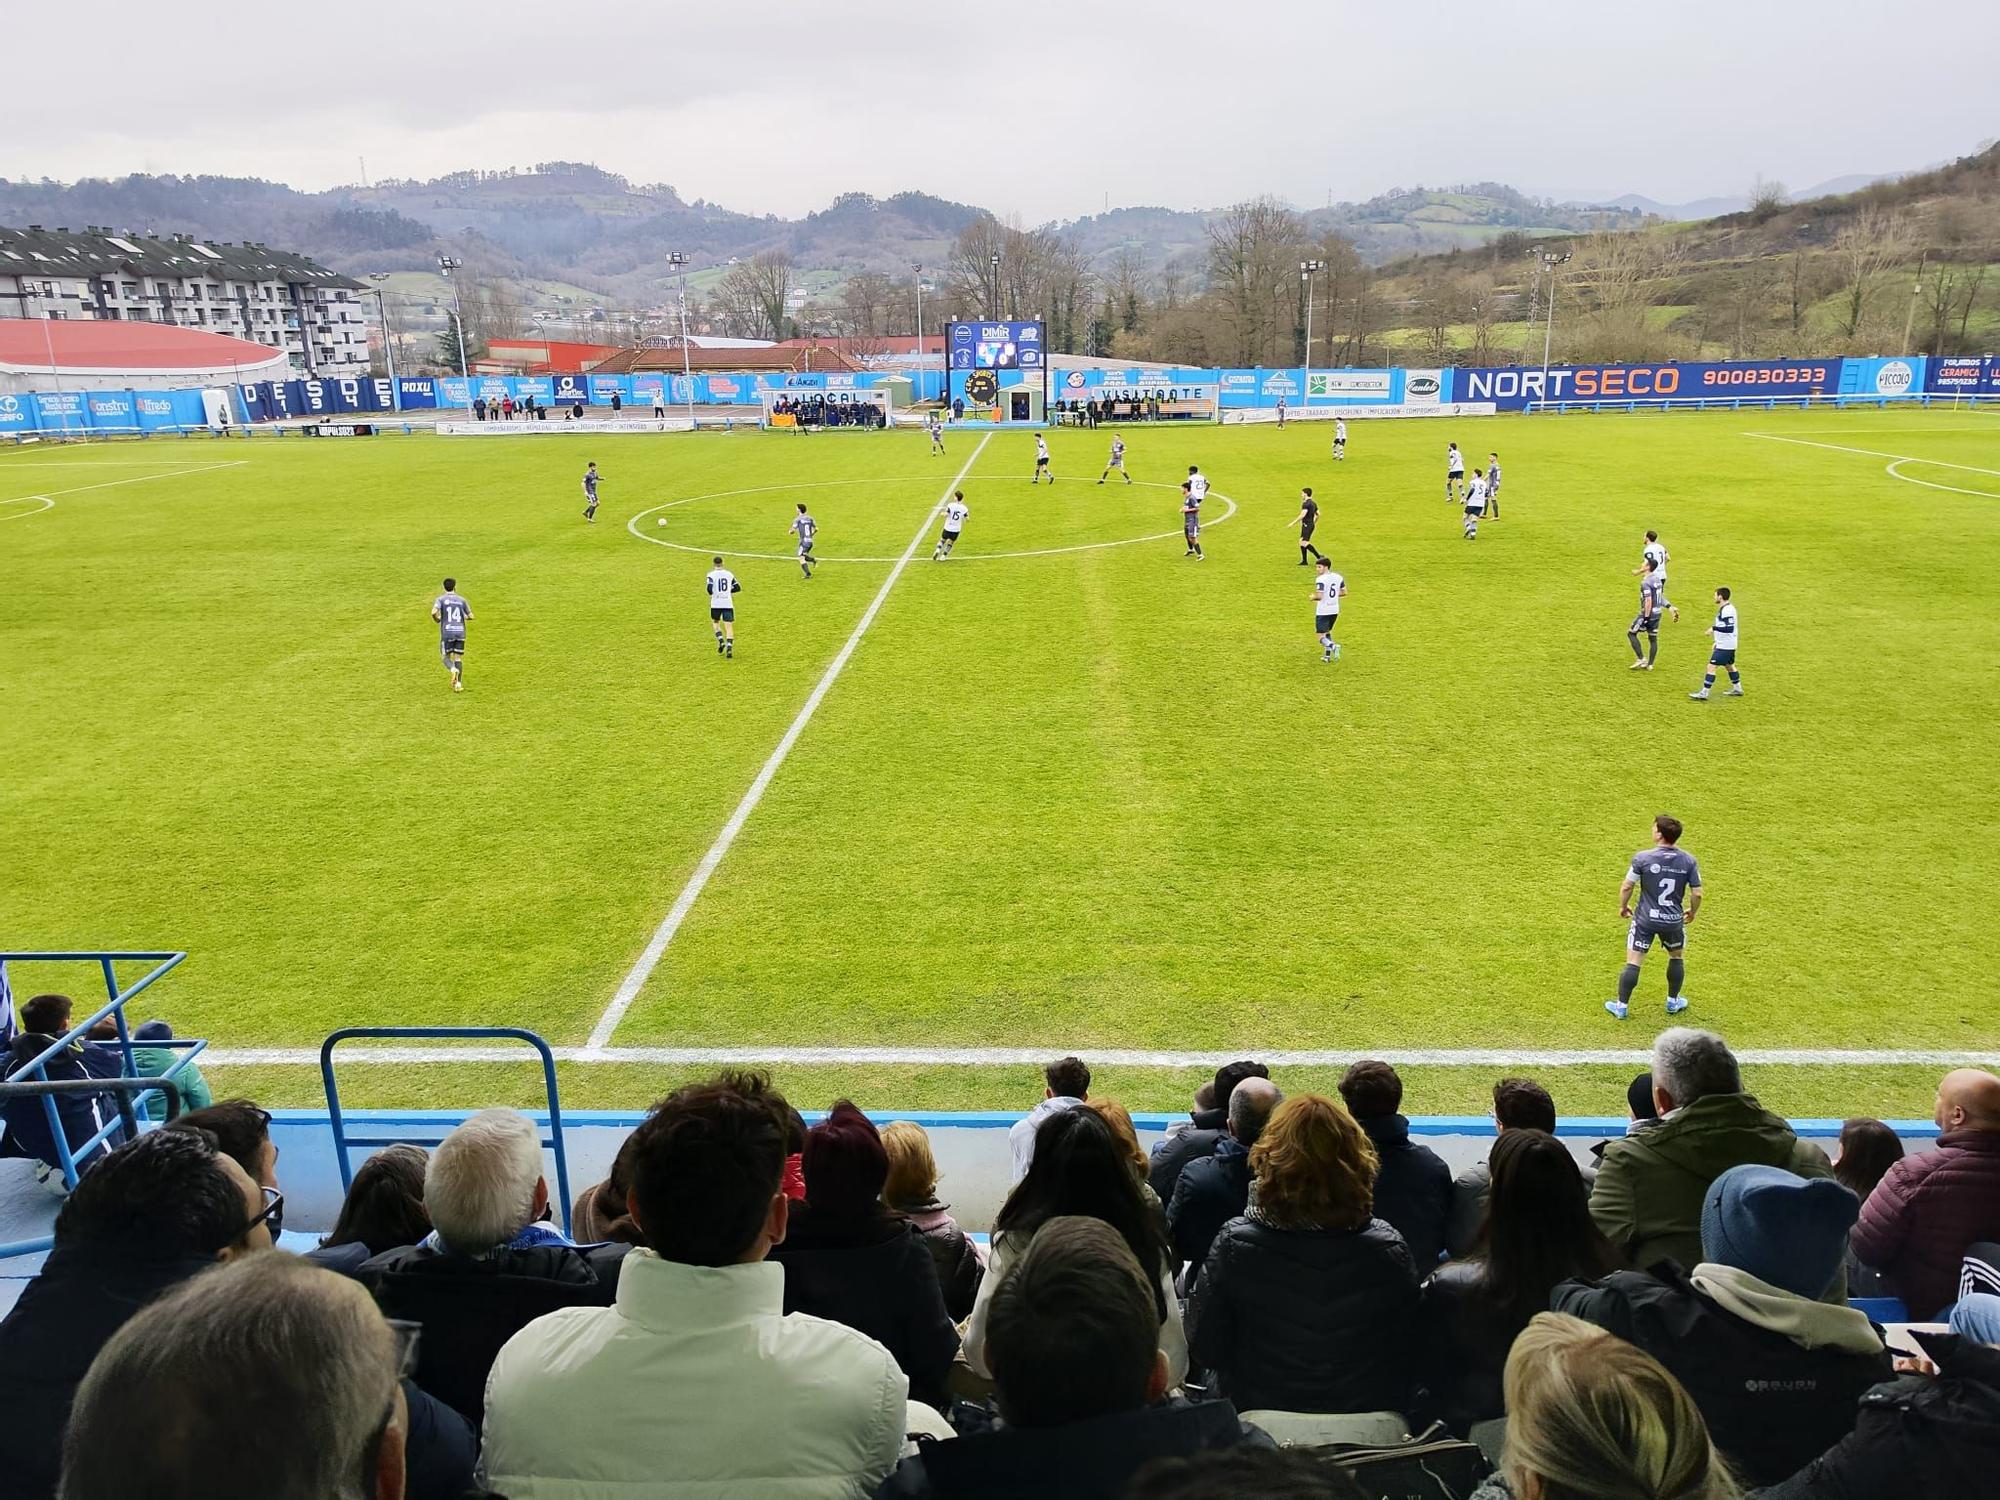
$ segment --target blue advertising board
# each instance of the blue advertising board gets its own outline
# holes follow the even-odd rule
[[[1532,403],[1577,403],[1782,397],[1840,394],[1841,358],[1826,359],[1580,366],[1460,368],[1455,371],[1455,400],[1468,403],[1491,403],[1501,410],[1520,410]]]
[[[1040,369],[1044,364],[1045,328],[1040,321],[958,321],[947,326],[947,365],[953,372],[977,369]]]
[[[1924,386],[1926,391],[1933,394],[1968,396],[2000,396],[2000,356],[1982,355],[1978,356],[1937,356],[1928,358]]]

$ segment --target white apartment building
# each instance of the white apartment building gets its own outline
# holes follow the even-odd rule
[[[371,301],[366,301],[362,283],[329,270],[303,256],[254,243],[205,243],[184,235],[119,234],[93,225],[80,232],[31,225],[22,230],[0,226],[0,317],[147,321],[232,335],[282,352],[295,375],[325,378],[362,374],[370,364]]]

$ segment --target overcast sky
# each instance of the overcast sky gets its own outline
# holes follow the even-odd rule
[[[271,30],[240,12],[169,19],[152,2],[97,0],[59,66],[9,66],[0,93],[0,176],[69,178],[137,171],[255,175],[314,189],[370,179],[576,158],[742,211],[796,216],[846,191],[926,190],[1036,223],[1122,205],[1212,206],[1267,192],[1305,208],[1409,185],[1492,179],[1558,197],[1638,192],[1668,203],[1743,192],[1759,174],[1798,189],[1847,173],[1912,169],[1965,153],[2000,130],[2000,2],[1932,0],[1917,12],[1855,0],[1725,0],[1354,4],[1329,0],[1094,0],[941,6],[730,4],[553,5],[504,0],[325,13]]]

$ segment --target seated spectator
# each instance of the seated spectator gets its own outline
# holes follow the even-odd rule
[[[1148,1181],[1150,1165],[1148,1157],[1140,1144],[1136,1127],[1129,1109],[1119,1100],[1097,1099],[1089,1102],[1087,1107],[1100,1116],[1112,1130],[1131,1165],[1142,1196],[1156,1215],[1162,1234],[1167,1231],[1166,1209],[1153,1192]]]
[[[1853,1118],[1844,1120],[1833,1165],[1834,1177],[1852,1192],[1864,1206],[1888,1169],[1905,1156],[1904,1144],[1889,1125],[1879,1119]],[[1853,1251],[1851,1239],[1845,1262],[1847,1295],[1851,1298],[1892,1296],[1883,1273],[1862,1263]]]
[[[970,1315],[985,1268],[976,1245],[949,1214],[950,1205],[937,1199],[938,1169],[924,1128],[910,1121],[895,1121],[882,1130],[881,1139],[888,1161],[888,1173],[882,1189],[882,1201],[889,1209],[904,1216],[917,1229],[933,1259],[947,1312],[957,1322]]]
[[[1758,1500],[1875,1500],[1879,1497],[1950,1497],[1954,1500],[1991,1500],[2000,1495],[2000,1346],[2000,1298],[1981,1296],[1963,1299],[1953,1311],[1950,1334],[1913,1333],[1926,1358],[1898,1361],[1899,1374],[1862,1395],[1852,1432],[1785,1481],[1758,1492]]]
[[[43,1097],[25,1096],[8,1100],[0,1114],[5,1124],[4,1154],[38,1161],[37,1178],[53,1191],[63,1191],[55,1139]],[[72,1029],[73,1001],[63,994],[41,994],[20,1004],[20,1027],[10,1042],[3,1075],[24,1081],[28,1066]],[[43,1064],[41,1076],[51,1081],[73,1081],[120,1076],[124,1062],[117,1051],[78,1038]],[[74,1152],[120,1115],[113,1095],[92,1093],[58,1096],[54,1104],[67,1143]],[[113,1146],[102,1142],[75,1160],[78,1172],[89,1171]]]
[[[1595,1279],[1622,1267],[1622,1259],[1591,1220],[1583,1176],[1566,1146],[1541,1130],[1517,1126],[1504,1129],[1490,1152],[1490,1190],[1470,1257],[1442,1265],[1424,1286],[1422,1340],[1431,1413],[1463,1437],[1475,1423],[1503,1416],[1502,1383],[1508,1350],[1535,1314],[1547,1310],[1553,1288],[1571,1278]]]
[[[1269,1078],[1268,1069],[1261,1063],[1246,1060],[1227,1064],[1217,1070],[1211,1082],[1204,1085],[1208,1097],[1197,1091],[1196,1106],[1187,1121],[1175,1125],[1153,1152],[1147,1181],[1162,1203],[1170,1203],[1181,1173],[1189,1162],[1211,1155],[1226,1133],[1226,1106],[1237,1084],[1247,1077]]]
[[[771,1258],[785,1269],[785,1312],[803,1312],[844,1324],[872,1337],[892,1353],[909,1380],[912,1398],[940,1409],[949,1405],[944,1382],[959,1350],[959,1336],[943,1301],[932,1255],[908,1220],[881,1202],[889,1161],[876,1126],[850,1101],[842,1100],[807,1135],[803,1157],[807,1198],[791,1215],[785,1241],[772,1249]]]
[[[1839,1441],[1853,1426],[1855,1400],[1891,1373],[1890,1356],[1865,1314],[1819,1300],[1837,1278],[1858,1205],[1849,1191],[1829,1179],[1805,1179],[1776,1167],[1746,1165],[1724,1171],[1710,1187],[1702,1211],[1703,1260],[1688,1274],[1669,1261],[1645,1271],[1619,1271],[1596,1282],[1570,1281],[1555,1289],[1550,1306],[1607,1329],[1655,1356],[1690,1393],[1738,1474],[1755,1484],[1775,1483]]]
[[[287,1254],[260,1255],[194,1277],[138,1313],[106,1344],[78,1391],[64,1447],[62,1500],[203,1500],[215,1496],[251,1496],[271,1500],[457,1500],[471,1484],[477,1447],[466,1420],[401,1381],[409,1346],[355,1283]]]
[[[1313,1412],[1407,1411],[1414,1395],[1419,1278],[1406,1246],[1394,1229],[1370,1212],[1378,1157],[1365,1131],[1341,1106],[1321,1096],[1303,1094],[1280,1105],[1249,1154],[1254,1186],[1251,1212],[1225,1225],[1216,1237],[1189,1303],[1193,1361],[1212,1372],[1220,1392],[1243,1410],[1274,1409]]]
[[[1180,1305],[1172,1284],[1171,1256],[1158,1219],[1142,1195],[1118,1137],[1098,1114],[1088,1109],[1067,1109],[1048,1116],[1039,1131],[1029,1173],[1011,1192],[995,1219],[989,1268],[965,1328],[964,1350],[969,1367],[980,1376],[992,1375],[985,1353],[986,1327],[991,1298],[998,1285],[1044,1223],[1053,1218],[1078,1215],[1101,1218],[1121,1235],[1137,1262],[1147,1270],[1160,1291],[1156,1303],[1159,1346],[1169,1362],[1169,1389],[1177,1389],[1186,1376],[1188,1358]]]
[[[1652,1076],[1649,1068],[1635,1076],[1627,1089],[1628,1121],[1624,1134],[1628,1136],[1637,1134],[1659,1123],[1659,1116],[1653,1101]],[[1591,1147],[1591,1156],[1600,1165],[1610,1141],[1599,1141]]]
[[[1052,1114],[1081,1106],[1087,1098],[1090,1080],[1089,1069],[1077,1058],[1071,1055],[1050,1064],[1045,1069],[1045,1097],[1027,1115],[1010,1127],[1009,1142],[1013,1163],[1012,1181],[1018,1184],[1027,1174],[1035,1147],[1036,1133],[1041,1123]]]
[[[156,1044],[174,1040],[173,1028],[167,1021],[154,1019],[131,1028],[133,1076],[151,1078],[161,1077],[185,1055],[183,1050]],[[196,1063],[190,1062],[163,1087],[173,1091],[183,1114],[208,1107],[213,1101],[210,1087]],[[106,1015],[89,1032],[89,1041],[114,1046],[118,1041],[116,1017]],[[166,1101],[158,1096],[147,1096],[138,1109],[149,1121],[160,1122],[167,1117]]]
[[[879,1500],[1008,1500],[1019,1496],[1058,1493],[1073,1500],[1117,1500],[1132,1474],[1152,1458],[1270,1440],[1243,1422],[1226,1402],[1160,1402],[1169,1386],[1167,1362],[1157,1345],[1157,1288],[1115,1228],[1095,1217],[1057,1216],[1046,1221],[1006,1273],[989,1304],[987,1347],[1002,1424],[986,1432],[930,1445],[902,1463],[877,1493]]]
[[[207,1131],[214,1139],[219,1150],[237,1163],[261,1187],[275,1191],[280,1186],[275,1172],[280,1150],[270,1136],[271,1115],[249,1100],[239,1098],[224,1101],[179,1117],[170,1128]],[[270,1219],[274,1242],[282,1232],[282,1210]]]
[[[1125,1500],[1236,1500],[1247,1495],[1263,1500],[1369,1500],[1368,1493],[1344,1470],[1313,1449],[1275,1449],[1242,1445],[1180,1458],[1154,1460],[1139,1471],[1125,1493]]]
[[[1902,1299],[1914,1319],[1929,1320],[1954,1300],[1962,1259],[1972,1242],[2000,1239],[2000,1078],[1979,1069],[1960,1069],[1946,1075],[1938,1089],[1935,1116],[1940,1132],[1935,1150],[1918,1153],[1890,1166],[1868,1198],[1852,1235],[1852,1248],[1861,1263],[1879,1269],[1892,1293]]]
[[[1784,1119],[1762,1108],[1754,1096],[1743,1090],[1737,1060],[1719,1035],[1690,1027],[1663,1030],[1654,1043],[1651,1079],[1660,1124],[1607,1145],[1592,1192],[1591,1211],[1601,1230],[1634,1266],[1647,1267],[1667,1258],[1687,1267],[1701,1258],[1703,1201],[1711,1183],[1727,1169],[1744,1163],[1780,1167],[1804,1177],[1831,1177],[1831,1167],[1820,1148],[1799,1139]],[[1831,1300],[1845,1301],[1844,1279],[1837,1277],[1827,1293]]]
[[[712,1082],[685,1086],[666,1097],[634,1134],[628,1207],[646,1242],[627,1258],[611,1308],[575,1308],[548,1315],[510,1339],[491,1371],[481,1470],[484,1483],[515,1500],[629,1500],[671,1488],[713,1499],[785,1495],[796,1500],[865,1494],[897,1464],[908,1420],[907,1381],[886,1349],[850,1328],[807,1315],[783,1313],[784,1271],[766,1256],[786,1234],[790,1205],[781,1188],[788,1120],[786,1102],[757,1074],[726,1074]]]
[[[1269,1119],[1284,1098],[1280,1089],[1267,1078],[1248,1078],[1237,1084],[1228,1100],[1226,1133],[1211,1156],[1191,1162],[1182,1173],[1166,1215],[1171,1244],[1179,1260],[1190,1268],[1187,1280],[1191,1282],[1207,1259],[1209,1248],[1224,1224],[1242,1215],[1249,1204],[1251,1178],[1249,1154]]]
[[[0,1492],[12,1500],[42,1500],[56,1491],[61,1442],[74,1394],[96,1354],[120,1327],[157,1295],[216,1263],[270,1249],[266,1195],[233,1161],[217,1152],[213,1138],[198,1132],[159,1131],[107,1154],[66,1199],[56,1217],[53,1248],[40,1274],[26,1284],[16,1304],[0,1324],[0,1400],[10,1423],[4,1463],[0,1463]]]
[[[1400,1112],[1404,1087],[1395,1069],[1385,1061],[1365,1060],[1352,1064],[1337,1087],[1351,1115],[1367,1135],[1380,1161],[1374,1188],[1374,1215],[1395,1229],[1404,1239],[1420,1275],[1427,1275],[1443,1255],[1446,1223],[1452,1199],[1452,1173],[1440,1156],[1410,1139],[1408,1119]]]
[[[1484,1221],[1490,1181],[1490,1161],[1481,1159],[1454,1178],[1446,1236],[1446,1253],[1455,1260],[1471,1255]],[[1545,1088],[1529,1079],[1509,1078],[1498,1081],[1493,1092],[1496,1139],[1512,1129],[1533,1129],[1554,1137],[1557,1117],[1554,1102]],[[1595,1166],[1581,1169],[1586,1186],[1595,1179]],[[1494,1371],[1497,1391],[1498,1367]]]
[[[573,1204],[571,1219],[572,1233],[580,1243],[620,1243],[629,1245],[644,1243],[628,1212],[631,1139],[628,1135],[616,1156],[606,1180],[583,1189]]]
[[[1709,1436],[1702,1413],[1670,1373],[1650,1355],[1575,1318],[1544,1312],[1516,1339],[1505,1370],[1505,1403],[1509,1417],[1499,1483],[1480,1487],[1473,1500],[1512,1495],[1522,1500],[1738,1500],[1742,1494]]]
[[[416,1244],[389,1250],[366,1261],[358,1272],[388,1317],[421,1323],[425,1330],[415,1377],[422,1387],[479,1424],[488,1371],[503,1344],[524,1325],[559,1308],[608,1305],[613,1299],[625,1246],[578,1246],[545,1221],[549,1200],[538,1133],[533,1121],[513,1110],[491,1109],[474,1114],[448,1134],[428,1162],[423,1198],[433,1229]]]
[[[432,1227],[423,1201],[428,1157],[422,1148],[407,1144],[390,1146],[369,1157],[355,1173],[332,1231],[304,1258],[326,1268],[354,1276],[370,1258],[404,1246],[414,1246],[430,1234]]]

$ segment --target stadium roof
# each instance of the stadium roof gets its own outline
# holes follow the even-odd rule
[[[31,225],[23,229],[0,226],[0,275],[90,277],[121,273],[216,281],[291,283],[358,290],[363,284],[317,264],[306,256],[256,243],[203,242],[186,235],[144,235],[91,225],[81,232]]]
[[[0,370],[25,373],[48,372],[52,364],[57,373],[153,375],[220,372],[234,368],[261,369],[283,353],[252,341],[200,330],[149,323],[80,319],[0,319]]]

